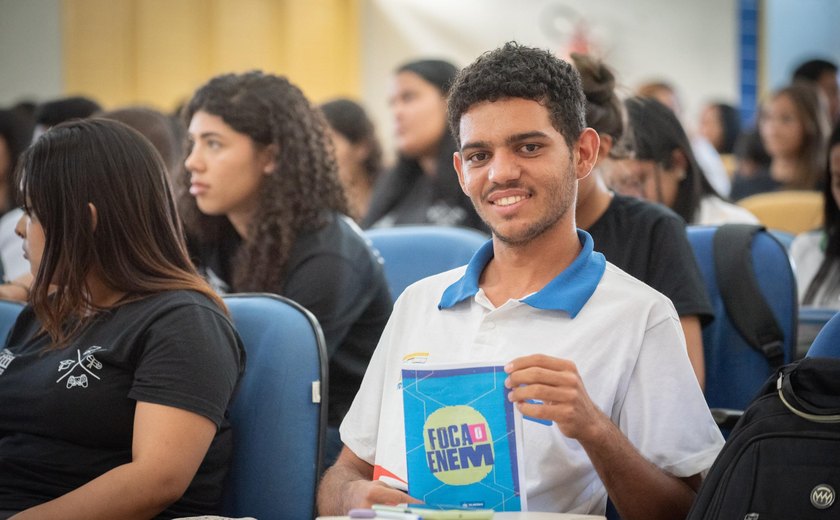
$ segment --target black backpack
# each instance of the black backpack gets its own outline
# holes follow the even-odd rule
[[[840,502],[836,499],[840,488],[840,359],[806,358],[798,362],[780,367],[738,422],[703,482],[687,520],[815,520],[840,519]]]

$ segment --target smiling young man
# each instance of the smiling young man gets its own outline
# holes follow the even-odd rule
[[[665,297],[606,262],[586,233],[575,229],[576,182],[588,174],[597,156],[599,136],[584,124],[584,100],[578,75],[571,66],[547,52],[510,43],[482,56],[460,74],[450,94],[449,121],[460,148],[453,158],[460,183],[494,236],[465,267],[432,277],[410,287],[398,301],[355,400],[340,429],[345,448],[335,467],[326,474],[318,495],[321,514],[344,514],[351,507],[416,500],[386,485],[379,477],[406,479],[400,368],[403,359],[422,351],[430,363],[504,360],[512,399],[524,414],[550,423],[525,421],[525,486],[530,510],[603,514],[608,494],[625,520],[684,519],[704,470],[710,466],[723,443],[690,367],[677,313]]]

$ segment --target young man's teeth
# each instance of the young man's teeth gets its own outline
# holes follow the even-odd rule
[[[500,199],[495,202],[496,205],[502,206],[506,206],[511,205],[524,199],[524,197],[520,196],[511,196],[505,197]]]

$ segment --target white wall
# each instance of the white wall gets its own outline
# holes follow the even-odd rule
[[[770,35],[767,45],[768,68],[766,78],[769,89],[773,90],[788,84],[793,72],[798,65],[804,61],[815,58],[827,59],[840,65],[840,0],[765,0],[765,21],[766,33]]]
[[[63,92],[61,61],[60,0],[0,0],[0,107],[25,99],[41,101],[61,96]]]
[[[362,44],[364,102],[376,120],[386,150],[390,150],[392,126],[387,112],[387,95],[390,75],[399,64],[410,59],[432,57],[448,59],[460,67],[466,65],[481,53],[509,40],[562,52],[566,48],[575,20],[585,20],[595,46],[595,53],[616,70],[619,81],[628,93],[643,81],[655,78],[667,79],[678,87],[684,107],[684,119],[692,126],[703,103],[713,98],[737,104],[738,89],[737,0],[638,0],[626,1],[604,0],[366,0],[363,11],[364,40]]]

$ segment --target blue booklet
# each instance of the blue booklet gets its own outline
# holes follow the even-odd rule
[[[508,391],[503,384],[506,376],[502,365],[403,365],[402,378],[409,494],[432,506],[480,508],[502,511],[527,511],[524,489],[524,472],[522,457],[521,415],[507,398]]]

